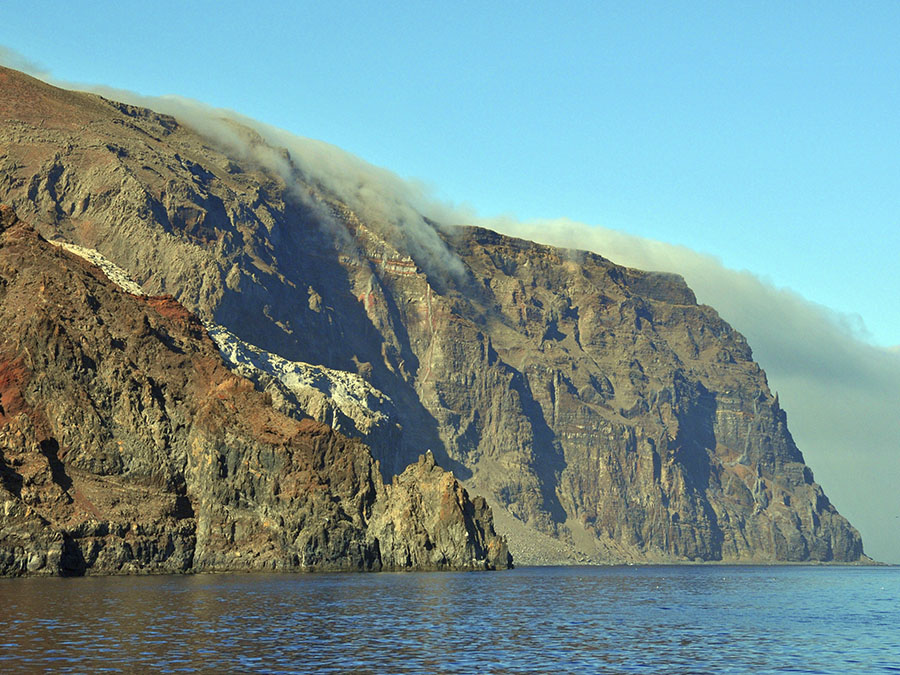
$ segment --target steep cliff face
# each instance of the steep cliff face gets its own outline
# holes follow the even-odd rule
[[[139,296],[122,291],[95,266],[49,243],[0,205],[3,226],[0,239],[0,393],[0,574],[138,573],[257,569],[284,570],[484,569],[509,566],[505,543],[494,534],[489,515],[460,492],[457,510],[444,519],[408,514],[418,538],[381,537],[383,516],[372,528],[373,514],[392,509],[392,497],[366,447],[311,419],[296,420],[276,412],[252,383],[229,372],[200,321],[169,296]],[[427,509],[441,509],[449,474],[437,468],[417,485]],[[441,558],[426,558],[430,541],[450,541]],[[456,537],[461,523],[477,537],[465,542]]]
[[[522,546],[545,535],[556,542],[563,558],[588,561],[657,560],[857,560],[863,555],[860,537],[821,492],[787,430],[786,419],[744,339],[696,299],[679,277],[623,268],[595,255],[540,246],[475,228],[447,227],[428,230],[438,243],[425,250],[398,224],[343,201],[318,178],[247,130],[234,129],[245,141],[244,151],[203,137],[171,118],[87,95],[58,90],[11,71],[0,70],[0,130],[6,149],[0,159],[0,196],[40,222],[44,233],[99,251],[126,270],[150,293],[169,292],[206,321],[219,322],[242,341],[285,359],[348,373],[367,382],[385,401],[383,426],[346,423],[346,431],[367,438],[387,475],[399,473],[425,449],[490,500]],[[323,410],[322,420],[340,408],[323,391],[323,398],[281,396],[287,409]],[[279,388],[270,374],[257,377],[258,387]],[[277,172],[264,156],[279,156]]]
[[[483,303],[495,308],[491,321],[479,326],[474,315],[464,334],[437,347],[443,358],[434,368],[433,407],[451,430],[448,441],[461,457],[479,453],[490,472],[484,482],[500,486],[506,505],[524,520],[548,514],[549,528],[563,528],[588,554],[655,559],[698,559],[855,560],[862,552],[858,535],[829,503],[806,466],[787,429],[786,419],[745,341],[708,307],[699,306],[681,278],[624,269],[594,255],[553,249],[471,228],[456,236],[453,245],[485,288]],[[526,465],[542,488],[543,502],[534,505],[506,467]],[[514,395],[503,401],[491,400],[498,380]]]
[[[485,523],[491,523],[490,510],[482,496],[470,500],[466,491],[452,474],[436,466],[432,453],[428,452],[411,465],[387,487],[388,497],[376,503],[370,526],[370,535],[380,541],[384,552],[382,562],[385,569],[441,569],[459,560],[470,560],[474,569],[482,566],[484,560],[503,561],[508,557],[505,541],[482,529]]]
[[[258,388],[271,396],[275,408],[288,415],[300,418],[310,417],[326,424],[348,436],[362,440],[369,446],[385,449],[399,447],[402,435],[398,414],[390,398],[378,390],[358,374],[288,360],[242,341],[230,331],[219,325],[207,323],[207,329],[231,369],[254,382]]]

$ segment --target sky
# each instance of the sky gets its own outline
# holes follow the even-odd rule
[[[900,478],[900,354],[882,348],[900,345],[900,49],[900,2],[487,3],[45,2],[5,0],[0,36],[7,63],[19,60],[59,81],[122,88],[147,96],[182,95],[333,145],[414,181],[425,196],[497,228],[555,243],[593,249],[619,263],[682,272],[703,302],[712,304],[747,337],[789,414],[790,427],[828,495],[862,532],[869,553],[900,563],[900,501],[895,497],[872,500],[872,485],[891,493]]]
[[[179,94],[233,110],[307,137],[322,139],[400,175],[425,181],[442,200],[468,204],[483,216],[510,215],[522,220],[565,217],[676,244],[718,256],[730,268],[746,269],[847,315],[878,345],[900,345],[900,274],[895,272],[900,244],[900,5],[895,2],[488,3],[218,2],[30,2],[5,0],[0,42],[66,81],[106,84],[150,95]]]

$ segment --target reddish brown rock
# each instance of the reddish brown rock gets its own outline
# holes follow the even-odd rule
[[[269,148],[250,130],[231,127],[252,148],[280,158],[278,168],[205,137],[165,115],[83,94],[56,89],[13,71],[0,69],[0,195],[47,235],[97,250],[125,269],[151,294],[169,293],[203,319],[221,323],[245,341],[288,359],[359,374],[393,401],[400,437],[387,433],[371,448],[386,475],[398,474],[427,447],[442,465],[487,496],[496,515],[518,533],[512,549],[549,537],[564,559],[599,561],[853,561],[863,559],[861,537],[827,500],[788,431],[786,418],[745,340],[709,307],[701,306],[680,277],[623,268],[600,256],[533,244],[477,228],[451,227],[427,232],[444,242],[429,253],[416,246],[407,229],[330,190],[321,178],[295,164],[286,149]],[[99,468],[116,461],[112,451],[91,460]]]
[[[0,571],[1,575],[176,572],[239,570],[380,570],[389,559],[388,567],[466,569],[474,567],[470,549],[452,551],[438,564],[422,564],[417,557],[398,565],[394,546],[415,551],[419,540],[381,542],[370,530],[373,509],[385,509],[390,497],[367,447],[311,420],[296,420],[273,411],[265,394],[255,391],[252,384],[228,371],[199,320],[169,296],[136,296],[120,290],[95,266],[51,244],[1,210],[8,227],[0,235],[0,433]],[[461,523],[480,535],[477,552],[497,545],[488,516],[460,494],[460,511],[409,526],[436,541],[444,541],[443,529],[457,529]],[[481,568],[506,567],[507,559],[481,558]],[[456,482],[447,473],[435,468],[427,480]]]

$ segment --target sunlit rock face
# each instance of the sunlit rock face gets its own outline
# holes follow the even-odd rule
[[[170,296],[143,295],[95,253],[52,245],[0,204],[0,409],[0,575],[138,573],[259,570],[497,569],[511,564],[504,541],[493,532],[490,512],[479,497],[472,501],[449,473],[437,467],[398,479],[397,487],[386,486],[367,446],[307,417],[300,420],[275,411],[269,396],[226,368],[219,351],[200,321]],[[404,489],[415,493],[417,509],[406,513]],[[384,514],[397,514],[406,514],[396,528]],[[441,556],[431,554],[437,542]]]
[[[311,417],[348,436],[362,440],[367,446],[380,448],[383,454],[399,448],[402,429],[398,421],[400,417],[390,398],[378,390],[358,374],[288,360],[242,341],[225,327],[215,324],[206,324],[207,329],[229,367],[235,372],[253,381],[259,389],[269,394],[276,409],[284,413],[298,418]]]
[[[510,533],[512,554],[530,542],[552,541],[531,558],[589,561],[726,560],[730,561],[861,560],[860,536],[827,500],[788,433],[786,418],[743,338],[696,298],[680,277],[625,268],[596,255],[542,246],[476,228],[437,225],[415,216],[399,196],[379,193],[353,175],[337,180],[327,161],[269,147],[259,134],[230,123],[231,136],[198,132],[170,117],[81,94],[59,91],[11,71],[1,71],[0,115],[5,154],[0,160],[0,193],[47,236],[96,250],[124,269],[149,293],[169,293],[207,322],[216,322],[282,372],[275,357],[324,369],[304,400],[282,394],[283,379],[261,366],[256,386],[270,389],[277,400],[337,425],[369,442],[385,477],[400,473],[425,449],[488,500]],[[347,372],[345,389],[359,392],[349,405],[337,406],[325,373]]]

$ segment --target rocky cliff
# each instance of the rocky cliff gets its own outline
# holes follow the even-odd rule
[[[123,291],[96,266],[47,241],[0,204],[0,488],[0,575],[271,570],[489,569],[509,566],[506,543],[494,533],[483,499],[472,500],[452,475],[431,464],[428,472],[415,465],[387,487],[366,446],[310,419],[296,420],[274,411],[268,396],[225,368],[218,350],[199,320],[169,296],[143,296]]]
[[[537,245],[476,228],[424,221],[408,203],[391,210],[367,206],[373,192],[342,193],[335,178],[311,160],[270,144],[260,134],[230,121],[207,119],[202,133],[171,117],[86,94],[58,90],[13,71],[0,70],[0,196],[37,223],[45,235],[96,250],[128,271],[147,293],[170,293],[205,321],[220,324],[241,343],[255,346],[256,386],[270,389],[286,411],[346,421],[345,430],[368,440],[386,475],[399,473],[425,449],[488,500],[525,560],[636,561],[711,560],[745,561],[858,560],[863,556],[859,535],[825,498],[788,432],[786,418],[743,337],[697,300],[679,277],[623,268],[597,255]],[[311,363],[329,373],[346,373],[359,396],[342,405],[324,384],[306,395],[282,394],[284,363]],[[364,399],[378,402],[368,416],[354,405]]]

